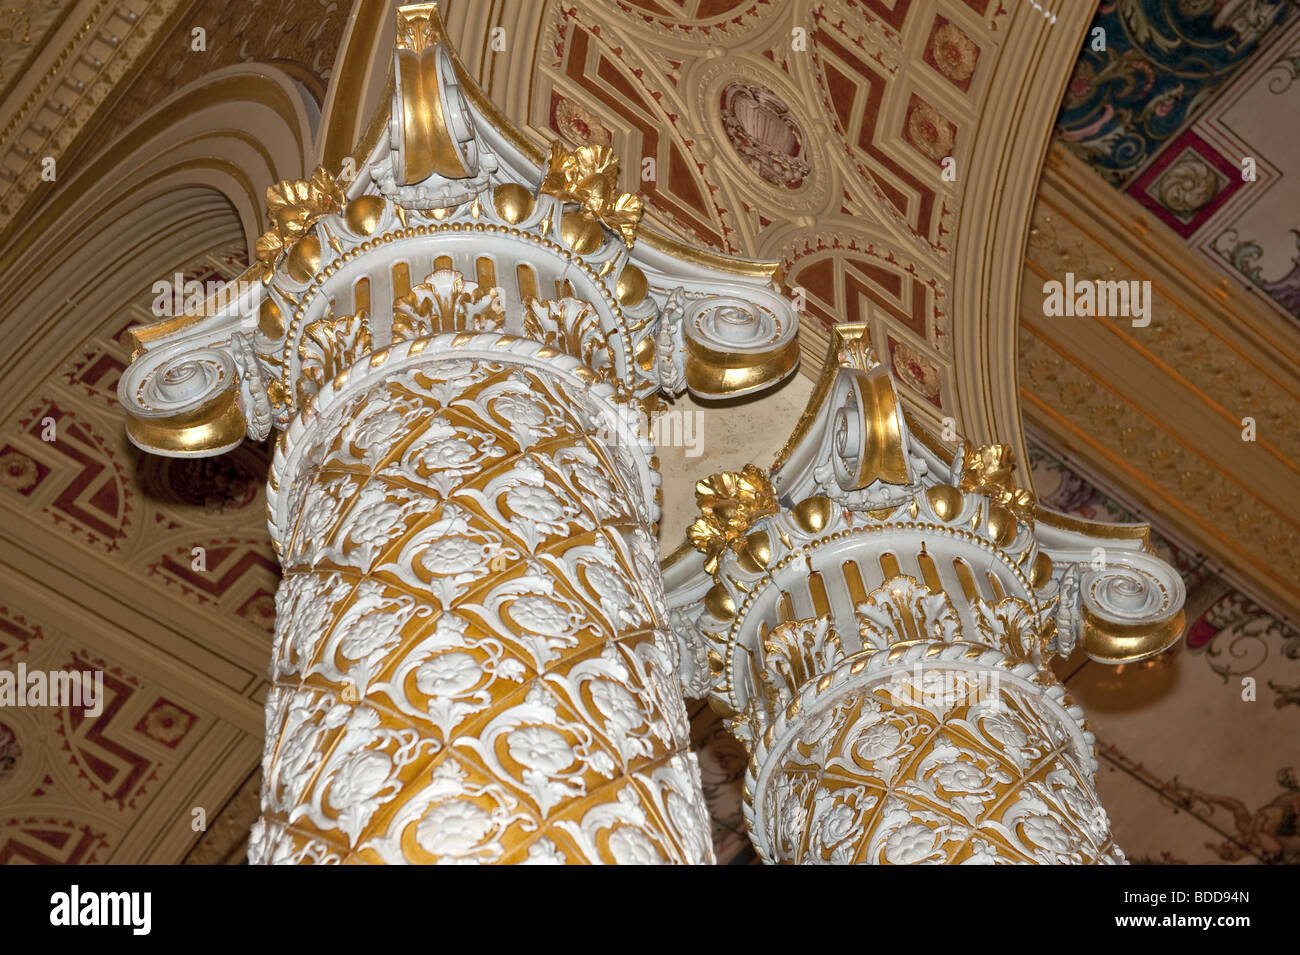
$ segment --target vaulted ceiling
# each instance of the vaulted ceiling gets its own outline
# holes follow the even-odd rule
[[[936,430],[1010,443],[1030,462],[1020,414],[1057,456],[1170,531],[1194,567],[1217,565],[1276,610],[1300,615],[1296,419],[1300,342],[1284,270],[1294,149],[1276,122],[1261,132],[1242,124],[1242,106],[1292,94],[1281,85],[1300,21],[1280,3],[1106,3],[1093,24],[1088,3],[989,0],[446,0],[445,21],[467,71],[527,141],[609,142],[624,160],[625,187],[641,189],[653,227],[718,251],[780,261],[784,287],[805,305],[803,372],[814,378],[833,322],[865,321],[915,417]],[[11,345],[0,362],[0,664],[85,661],[110,673],[113,704],[96,720],[74,711],[0,713],[0,857],[38,861],[177,861],[231,861],[253,812],[276,567],[264,532],[262,447],[201,463],[146,460],[127,444],[113,394],[130,352],[125,329],[146,319],[159,277],[234,279],[261,227],[265,186],[345,159],[384,92],[393,13],[388,2],[123,0],[115,3],[22,3],[0,12],[0,330]],[[1068,270],[1151,279],[1157,302],[1151,327],[1045,317],[1041,285]],[[807,380],[746,414],[755,434],[681,466],[702,472],[779,444]],[[725,815],[734,758],[705,712],[696,726],[718,818]],[[1175,35],[1212,47],[1190,66],[1165,47]],[[1231,178],[1245,141],[1259,162],[1256,183]],[[1207,608],[1234,599],[1226,585],[1204,591]],[[1108,53],[1086,48],[1095,25],[1107,29]],[[1251,25],[1250,10],[1275,11],[1266,34]],[[1181,168],[1200,162],[1214,174],[1212,187]],[[1241,418],[1255,418],[1259,440],[1243,443]],[[202,834],[190,824],[195,807],[215,822]],[[1034,478],[1056,482],[1058,472],[1040,462]]]

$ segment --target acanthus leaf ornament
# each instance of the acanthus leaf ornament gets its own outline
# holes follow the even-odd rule
[[[932,641],[948,643],[961,639],[962,623],[948,595],[942,591],[934,592],[911,576],[899,575],[887,580],[856,608],[859,630],[864,644],[885,651],[896,644]]]
[[[234,348],[234,358],[240,380],[242,406],[248,409],[247,436],[256,441],[264,440],[270,433],[273,423],[272,401],[262,367],[249,336],[236,332],[232,337]]]
[[[336,317],[332,314],[308,325],[298,346],[301,375],[298,384],[298,404],[301,408],[332,379],[372,349],[369,315],[363,310],[354,314]]]
[[[467,282],[459,271],[445,269],[436,271],[395,301],[393,307],[392,337],[394,341],[410,340],[445,332],[461,330],[492,332],[505,331],[506,317],[498,289],[480,287],[477,283]]]

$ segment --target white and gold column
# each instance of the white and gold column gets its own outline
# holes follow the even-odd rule
[[[533,342],[487,334],[424,338],[380,352],[316,396],[313,412],[296,420],[282,442],[271,475],[271,523],[284,563],[270,699],[263,820],[251,852],[256,861],[706,862],[711,857],[707,820],[690,754],[674,646],[668,636],[645,489],[650,461],[633,433],[624,445],[609,439],[622,425],[609,385],[592,385],[590,370]]]
[[[757,468],[714,476],[697,487],[701,516],[690,532],[700,555],[667,569],[672,620],[695,670],[687,676],[692,692],[705,691],[751,754],[745,793],[746,820],[760,858],[775,863],[1089,864],[1123,862],[1095,789],[1095,740],[1082,713],[1049,668],[1051,659],[1080,647],[1094,659],[1117,664],[1159,653],[1182,635],[1184,590],[1179,574],[1152,554],[1145,527],[1085,523],[1039,508],[1030,493],[1014,486],[1009,449],[997,445],[948,453],[902,415],[886,368],[875,359],[860,326],[842,326],[809,410],[769,476]]]
[[[139,348],[119,387],[131,439],[146,451],[181,456],[214,454],[281,429],[268,489],[270,529],[283,566],[268,700],[262,817],[250,843],[253,862],[385,863],[482,862],[700,863],[712,861],[710,830],[687,732],[677,645],[669,630],[655,535],[659,492],[653,446],[640,433],[646,409],[662,394],[735,395],[774,385],[795,369],[797,316],[771,280],[774,264],[733,261],[639,231],[642,203],[619,188],[619,163],[607,146],[536,153],[487,106],[445,44],[435,7],[425,4],[399,13],[391,102],[355,153],[367,158],[346,184],[325,170],[268,189],[269,231],[259,240],[253,282],[213,315],[197,314],[136,331]]]

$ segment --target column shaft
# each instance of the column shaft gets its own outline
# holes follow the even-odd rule
[[[681,699],[675,644],[665,632],[666,615],[637,449],[601,440],[613,412],[608,391],[533,356],[526,361],[509,352],[484,358],[481,338],[462,349],[428,339],[381,353],[329,386],[277,457],[271,497],[283,564],[268,716],[263,812],[249,857],[262,862],[709,862],[713,856]],[[535,353],[541,345],[514,341],[514,350]]]

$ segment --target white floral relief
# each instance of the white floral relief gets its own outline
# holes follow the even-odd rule
[[[359,696],[365,695],[388,655],[399,643],[402,628],[411,620],[431,618],[435,608],[409,595],[392,590],[377,580],[365,579],[359,582],[327,635],[318,661],[306,669],[305,676],[319,675]]]
[[[355,482],[349,475],[309,483],[304,489],[299,506],[299,517],[288,553],[289,562],[295,563],[308,559],[314,567],[326,553],[324,546],[334,530],[340,515],[349,505],[356,488]]]
[[[512,578],[494,587],[484,599],[487,622],[497,625],[499,636],[523,651],[527,660],[537,672],[542,672],[559,659],[563,653],[576,647],[579,641],[579,632],[587,618],[586,610],[558,591],[552,578],[539,566],[522,576]]]
[[[442,498],[448,498],[465,478],[477,473],[494,460],[505,457],[508,452],[491,432],[462,425],[439,416],[428,419],[423,430],[407,446],[400,460],[393,461],[380,470],[380,474],[434,490]]]
[[[406,654],[387,681],[371,684],[371,693],[411,717],[426,720],[446,739],[452,738],[463,721],[488,709],[501,681],[520,685],[529,673],[521,660],[507,652],[499,638],[481,635],[472,640],[466,635],[471,622],[458,614],[445,612],[438,615],[432,631]]]
[[[411,515],[428,506],[427,502],[400,489],[372,479],[357,492],[354,507],[340,523],[333,545],[325,552],[332,562],[368,571],[385,547],[399,538],[407,530],[406,521]]]
[[[645,603],[629,584],[629,575],[619,564],[609,543],[603,536],[598,536],[593,546],[571,547],[568,558],[571,565],[586,579],[587,589],[598,597],[601,612],[616,633],[631,629],[640,629],[650,626],[651,620],[645,615]]]
[[[269,693],[264,811],[250,855],[256,861],[472,862],[710,862],[710,827],[689,742],[674,645],[665,630],[662,588],[651,577],[657,555],[632,469],[621,473],[588,442],[604,415],[580,387],[573,403],[545,373],[500,362],[454,362],[432,355],[428,365],[372,388],[367,401],[339,400],[316,421],[334,420],[335,440],[303,435],[336,470],[308,470],[292,495],[290,516],[304,522],[303,559],[317,570],[288,574],[278,597],[276,684]],[[598,515],[624,526],[576,541],[575,529],[596,530]],[[580,802],[582,814],[562,821],[557,814]],[[331,494],[349,508],[326,507]]]
[[[376,571],[391,573],[415,592],[430,591],[440,606],[451,607],[470,589],[488,576],[494,562],[507,565],[521,556],[520,550],[509,543],[501,533],[486,526],[469,512],[452,502],[446,502],[437,513],[436,519],[420,527],[403,542],[400,550],[375,567]]]
[[[338,574],[293,573],[285,576],[276,592],[276,633],[272,655],[272,675],[278,677],[299,672],[313,660],[334,610],[336,598],[346,592],[342,577]]]
[[[499,778],[510,779],[528,795],[542,815],[550,815],[555,808],[588,794],[587,773],[611,778],[615,771],[614,760],[595,741],[591,730],[584,723],[561,715],[552,694],[539,683],[534,683],[523,702],[505,709],[485,726],[476,738],[459,740],[457,745],[473,751]],[[503,762],[498,753],[498,740],[503,741],[511,762]]]
[[[413,791],[412,797],[401,805],[384,831],[374,834],[358,847],[365,855],[373,854],[377,860],[386,863],[418,862],[432,864],[488,864],[501,862],[506,850],[501,841],[508,832],[523,837],[536,832],[537,824],[506,787],[494,782],[475,781],[453,755],[445,750],[429,771],[423,785]],[[409,854],[413,841],[419,852],[413,859]]]
[[[572,495],[589,509],[598,523],[607,523],[619,521],[637,522],[643,519],[629,497],[627,488],[637,486],[613,478],[608,467],[593,449],[585,444],[576,444],[555,451],[552,455],[561,480]]]
[[[580,439],[583,431],[555,402],[539,392],[540,380],[537,376],[517,372],[501,380],[487,385],[471,400],[463,398],[453,402],[453,406],[471,409],[479,417],[504,429],[511,435],[519,449],[527,451],[542,443],[549,443],[559,437]]]
[[[369,404],[361,408],[355,418],[343,428],[340,436],[338,458],[343,463],[359,462],[373,468],[388,458],[397,446],[408,438],[412,425],[424,415],[421,402],[416,397],[404,396],[403,400],[387,403]]]
[[[791,861],[912,864],[1038,862],[1100,863],[1116,861],[1115,852],[1085,759],[1060,723],[1070,718],[1061,710],[1050,710],[1034,693],[1002,684],[998,706],[954,704],[928,707],[899,688],[899,675],[895,671],[889,693],[870,694],[864,689],[846,689],[844,695],[862,704],[840,733],[825,723],[827,708],[811,715],[808,726],[772,758],[783,759],[789,775],[778,775],[762,798],[764,846]],[[833,740],[822,754],[790,749],[795,740]],[[823,766],[837,781],[834,789],[824,788],[819,781]],[[860,784],[848,790],[844,785],[855,778]],[[845,794],[857,793],[851,804]]]

